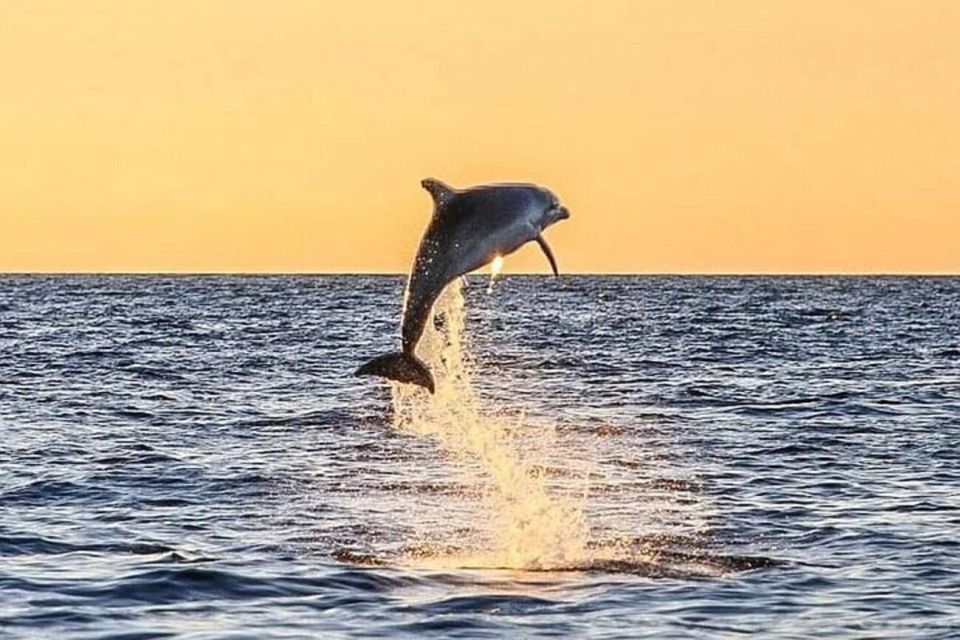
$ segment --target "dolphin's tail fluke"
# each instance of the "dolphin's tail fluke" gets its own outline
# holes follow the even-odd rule
[[[374,358],[363,365],[355,371],[356,376],[374,375],[405,383],[410,383],[419,385],[434,393],[435,389],[433,378],[425,364],[414,355],[401,352],[396,352]]]

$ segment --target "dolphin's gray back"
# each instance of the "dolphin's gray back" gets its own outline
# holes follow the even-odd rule
[[[480,240],[488,234],[511,224],[516,217],[516,212],[525,210],[542,197],[536,188],[528,185],[495,185],[462,191],[445,209],[435,212],[435,217],[439,217],[445,233],[451,234],[455,240],[467,239]]]

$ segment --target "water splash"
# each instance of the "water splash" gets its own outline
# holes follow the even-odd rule
[[[426,331],[417,352],[429,365],[435,378],[436,392],[431,395],[411,385],[394,384],[392,389],[395,427],[434,439],[462,470],[468,483],[484,494],[488,513],[477,518],[488,523],[480,539],[472,541],[468,553],[445,559],[462,566],[532,569],[546,569],[579,565],[586,558],[589,531],[584,512],[586,497],[586,480],[579,497],[551,486],[540,460],[550,449],[555,436],[554,429],[529,422],[521,415],[504,415],[485,408],[477,396],[472,381],[473,362],[464,344],[465,311],[461,280],[457,280],[446,289],[434,308],[434,331]]]
[[[462,293],[463,281],[458,279],[446,289],[435,306],[433,321],[418,346],[418,355],[427,362],[435,378],[436,393],[432,395],[414,385],[392,385],[394,427],[436,442],[446,454],[448,462],[461,473],[465,502],[480,494],[484,501],[467,528],[459,528],[455,545],[436,544],[436,540],[418,540],[403,559],[413,565],[447,569],[506,569],[528,571],[573,571],[594,570],[650,576],[715,576],[764,565],[762,558],[718,555],[701,543],[715,512],[697,491],[686,490],[682,475],[674,478],[678,486],[656,489],[632,501],[625,521],[617,522],[618,513],[603,510],[604,526],[592,531],[587,521],[588,488],[596,491],[630,485],[647,476],[672,478],[676,474],[660,468],[653,458],[630,464],[628,480],[596,474],[592,465],[578,475],[561,462],[572,454],[557,438],[555,428],[517,413],[499,411],[485,404],[475,390],[473,374],[476,367],[465,342],[465,301]],[[595,454],[620,459],[622,452],[612,450],[601,436],[588,447]],[[578,447],[575,459],[582,469],[584,447]]]
[[[492,293],[496,279],[498,278],[503,268],[504,260],[502,256],[498,255],[497,254],[491,263],[490,270],[490,275],[486,292],[488,295]]]

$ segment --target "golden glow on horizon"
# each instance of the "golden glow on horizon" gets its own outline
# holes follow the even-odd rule
[[[572,210],[572,217],[546,232],[564,271],[715,272],[960,272],[960,3],[949,0],[782,0],[697,1],[638,0],[451,3],[441,0],[290,0],[270,3],[247,0],[9,0],[0,7],[0,61],[4,90],[0,113],[0,271],[407,271],[429,214],[431,202],[418,181],[432,175],[457,186],[500,180],[531,180],[551,187]],[[532,243],[510,258],[510,270],[548,272],[538,248]]]

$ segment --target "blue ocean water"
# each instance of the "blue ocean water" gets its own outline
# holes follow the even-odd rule
[[[548,497],[580,516],[587,537],[569,557],[496,554],[504,522],[533,537],[554,514],[538,503],[509,522],[501,516],[525,497],[497,501],[499,466],[442,433],[398,428],[390,388],[381,381],[351,377],[359,363],[395,347],[404,279],[390,276],[7,276],[0,278],[0,638],[29,638],[645,637],[960,638],[960,279],[892,277],[505,277],[488,293],[486,279],[473,276],[464,290],[473,389],[482,415],[505,420],[508,477],[536,478]]]

